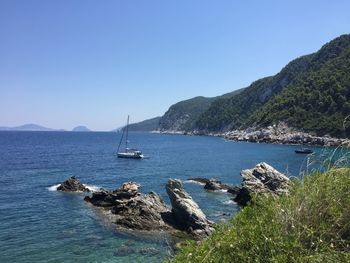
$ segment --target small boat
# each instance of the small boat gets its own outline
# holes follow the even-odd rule
[[[140,159],[144,157],[142,153],[142,151],[135,149],[128,148],[128,132],[129,120],[129,116],[128,114],[127,120],[127,124],[123,129],[123,131],[121,139],[118,146],[117,155],[118,158],[125,158]],[[124,152],[120,152],[119,150],[121,146],[124,136],[125,133],[126,135],[125,146],[125,150]]]
[[[301,147],[303,148],[295,150],[295,153],[300,154],[310,154],[314,152],[310,149]]]

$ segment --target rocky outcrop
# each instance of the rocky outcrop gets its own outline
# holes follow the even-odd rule
[[[240,188],[237,186],[236,186],[225,184],[220,181],[216,179],[198,178],[190,178],[187,180],[193,181],[200,182],[198,183],[204,184],[204,189],[211,191],[225,191],[234,195],[235,195],[239,192]]]
[[[261,143],[268,143],[291,144],[305,144],[310,145],[333,146],[339,146],[350,147],[350,140],[348,139],[333,138],[328,136],[322,136],[324,137],[317,136],[294,129],[290,127],[286,124],[281,122],[276,125],[270,126],[266,128],[260,129],[249,128],[245,130],[236,130],[228,132],[222,135],[224,138],[229,140],[250,142]]]
[[[133,182],[124,183],[121,187],[111,191],[102,189],[84,198],[85,201],[101,209],[102,214],[106,216],[106,220],[115,224],[120,228],[144,231],[168,231],[172,233],[183,231],[198,239],[206,237],[211,233],[213,223],[206,219],[205,215],[187,192],[183,189],[181,181],[177,180],[169,180],[166,186],[166,189],[171,201],[172,209],[168,208],[160,196],[153,192],[146,194],[139,192],[140,185]],[[88,192],[89,190],[73,176],[58,187],[58,190],[71,192],[76,191],[81,191]],[[125,253],[122,247],[118,253]]]
[[[268,194],[279,195],[288,193],[288,190],[291,183],[290,179],[283,174],[279,172],[271,166],[263,162],[258,164],[254,168],[241,171],[241,175],[243,179],[242,187],[237,195],[234,199],[239,205],[243,206],[247,204],[251,199],[251,194]]]
[[[211,233],[212,229],[213,223],[207,219],[205,215],[199,207],[193,200],[191,197],[183,188],[182,182],[178,180],[170,179],[169,180],[166,185],[166,190],[169,196],[171,202],[172,208],[172,215],[175,220],[176,226],[198,237],[203,237],[207,236]]]
[[[93,193],[91,197],[87,196],[84,200],[96,206],[103,207],[111,212],[114,216],[114,223],[121,227],[130,229],[151,231],[149,230],[165,230],[171,228],[170,224],[171,218],[169,219],[170,209],[166,207],[160,196],[153,192],[146,194],[138,192],[139,185],[135,183],[124,183],[121,188],[111,191],[102,191]]]
[[[57,189],[58,191],[71,192],[90,192],[90,190],[81,183],[75,176],[71,176],[68,180],[64,181]]]
[[[204,187],[204,189],[214,191],[226,190],[224,186],[223,188],[223,184],[219,181],[214,179],[212,179],[207,182],[206,183]]]

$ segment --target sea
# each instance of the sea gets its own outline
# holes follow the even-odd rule
[[[93,189],[116,189],[123,183],[131,181],[141,184],[141,191],[145,193],[153,191],[161,195],[167,205],[169,200],[165,190],[165,184],[169,178],[176,178],[184,181],[184,188],[198,204],[210,220],[217,222],[226,222],[238,212],[239,208],[230,194],[223,192],[206,192],[201,185],[188,179],[197,177],[216,178],[227,184],[241,185],[240,170],[254,167],[258,162],[266,162],[287,175],[298,177],[308,169],[309,157],[293,152],[298,146],[263,144],[227,141],[219,137],[174,135],[131,132],[129,136],[131,146],[139,148],[144,152],[145,158],[141,160],[116,158],[116,149],[122,134],[111,132],[26,132],[4,131],[0,133],[0,262],[85,262],[162,262],[174,254],[171,236],[166,233],[148,234],[121,230],[103,218],[101,213],[83,200],[86,193],[65,193],[56,191],[58,185],[71,176],[75,176],[82,182]],[[322,151],[322,148],[315,148],[316,153]]]

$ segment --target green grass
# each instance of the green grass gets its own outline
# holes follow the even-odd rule
[[[193,241],[189,241],[175,256],[171,261],[176,262],[302,262],[350,262],[350,169],[343,168],[337,169],[333,168],[323,173],[316,171],[300,180],[296,181],[292,187],[288,196],[283,196],[278,198],[257,196],[253,197],[254,202],[240,211],[229,223],[218,225],[212,235],[198,245]]]

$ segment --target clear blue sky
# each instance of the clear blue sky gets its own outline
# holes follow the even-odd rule
[[[109,130],[123,125],[129,112],[133,122],[163,114],[171,104],[197,95],[216,96],[248,85],[256,79],[277,73],[285,64],[296,57],[316,51],[325,43],[342,34],[350,32],[350,1],[306,0],[281,1],[185,0],[168,1],[162,0],[93,1],[83,0],[0,0],[0,126],[14,126],[26,123],[37,123],[48,127],[70,129],[77,125],[85,125],[94,130]]]

